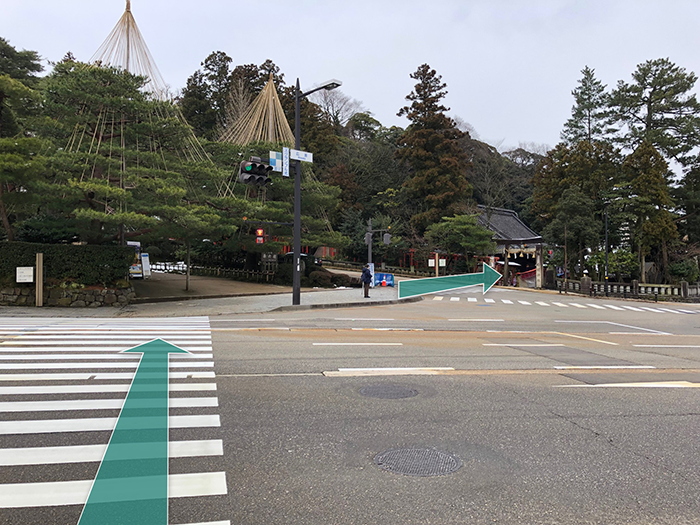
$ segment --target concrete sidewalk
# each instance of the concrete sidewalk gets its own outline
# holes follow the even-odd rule
[[[292,306],[292,288],[269,284],[244,282],[214,277],[191,276],[189,290],[185,292],[185,275],[157,273],[147,280],[136,280],[132,282],[137,294],[137,302],[123,307],[80,308],[38,307],[0,307],[0,317],[93,317],[97,318],[120,317],[152,317],[209,316],[260,313],[276,310],[296,310],[316,308],[338,308],[342,307],[393,304],[398,302],[398,288],[382,287],[373,289],[368,299],[364,298],[362,288],[341,288],[335,289],[301,288],[301,305]],[[400,302],[422,300],[419,298],[411,298]]]

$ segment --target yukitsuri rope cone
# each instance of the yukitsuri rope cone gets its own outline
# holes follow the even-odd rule
[[[151,54],[131,12],[131,1],[126,0],[126,10],[106,39],[91,58],[87,67],[113,67],[148,79],[143,89],[159,102],[151,114],[138,116],[140,121],[147,122],[177,120],[185,131],[185,135],[178,149],[174,153],[181,161],[213,163],[200,144],[178,107],[172,103],[168,94],[168,88]],[[76,126],[66,148],[67,152],[75,152],[89,144],[89,154],[110,156],[124,154],[124,127],[127,123],[125,117],[113,108],[91,108],[97,115],[97,121]],[[146,134],[135,138],[139,150],[148,151],[161,157],[161,168],[167,170],[167,162],[157,141]],[[81,179],[95,176],[96,171],[93,165],[90,170],[85,170]],[[121,158],[122,172],[126,169],[128,162],[126,158]],[[119,185],[124,188],[123,180]],[[108,143],[104,137],[110,137]],[[116,136],[118,143],[113,143]]]
[[[264,88],[250,106],[233,125],[225,130],[218,141],[241,145],[245,145],[256,142],[264,141],[272,143],[282,143],[290,145],[294,145],[294,136],[288,123],[281,105],[273,80],[272,73]]]

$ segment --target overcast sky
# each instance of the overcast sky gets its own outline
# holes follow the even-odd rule
[[[270,58],[280,67],[290,85],[298,76],[304,89],[331,78],[343,81],[342,92],[359,101],[385,126],[407,126],[407,119],[395,116],[416,82],[408,76],[423,62],[437,70],[447,84],[449,113],[471,124],[482,139],[503,149],[528,142],[555,145],[573,104],[572,92],[585,65],[595,68],[597,77],[611,88],[621,79],[629,82],[636,65],[647,60],[666,57],[687,70],[700,73],[700,2],[696,0],[422,0],[325,1],[309,0],[200,0],[196,2],[152,0],[132,0],[132,12],[166,82],[177,91],[213,50],[225,51],[236,64],[261,63]],[[0,16],[0,35],[18,49],[36,50],[45,60],[58,61],[69,51],[84,62],[92,56],[124,12],[125,0],[3,0]]]

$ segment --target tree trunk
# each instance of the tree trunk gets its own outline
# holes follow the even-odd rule
[[[640,282],[646,284],[645,260],[645,258],[642,247],[640,244],[639,249],[640,271]]]
[[[670,283],[670,277],[668,267],[668,251],[667,242],[665,238],[662,242],[662,260],[663,268],[664,284]]]
[[[3,186],[0,182],[0,218],[2,221],[3,226],[6,232],[8,242],[9,241],[14,241],[14,235],[12,227],[9,221],[9,218],[2,198],[3,196]]]
[[[191,246],[189,241],[186,241],[186,284],[185,291],[189,291],[190,281],[190,251]]]

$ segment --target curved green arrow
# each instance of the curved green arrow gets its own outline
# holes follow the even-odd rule
[[[161,339],[157,339],[124,351],[143,354],[80,519],[78,525],[116,525],[129,524],[168,525],[168,358],[170,353],[190,353]]]
[[[415,296],[447,291],[475,285],[482,285],[484,295],[503,275],[484,263],[482,272],[476,273],[429,278],[399,281],[398,286],[398,291],[399,299]]]

